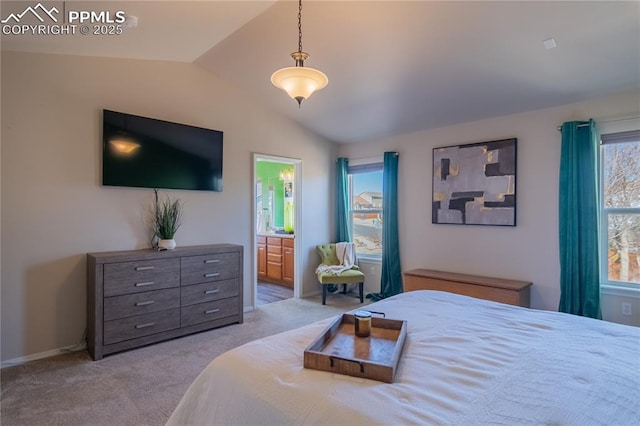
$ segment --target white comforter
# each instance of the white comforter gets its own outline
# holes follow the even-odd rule
[[[385,312],[388,318],[408,320],[408,333],[394,383],[390,384],[303,368],[303,351],[333,319],[324,320],[308,326],[255,341],[226,353],[213,360],[191,386],[169,420],[169,425],[288,425],[311,424],[342,425],[397,425],[420,424],[449,425],[611,425],[640,424],[640,328],[552,312],[531,310],[442,292],[419,291],[407,293],[370,305],[372,310]]]

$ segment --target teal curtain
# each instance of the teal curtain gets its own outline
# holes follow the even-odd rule
[[[351,236],[349,210],[348,174],[348,158],[339,157],[336,162],[336,183],[335,198],[336,206],[336,238],[335,242],[351,242]],[[332,293],[338,291],[338,286],[333,284],[327,284],[327,290]]]
[[[349,214],[348,174],[348,158],[337,158],[336,167],[336,215],[337,232],[336,235],[336,242],[350,242],[351,238]]]
[[[559,185],[559,240],[561,275],[560,280],[561,292],[559,311],[594,318],[601,318],[599,281],[600,277],[599,246],[599,138],[594,120],[586,122],[567,122],[562,125],[562,140]]]
[[[384,152],[383,177],[383,213],[382,218],[383,222],[382,239],[382,260],[381,289],[380,293],[367,294],[367,298],[377,301],[403,292],[399,250],[398,221],[398,196],[397,192],[398,180],[398,153],[394,152]]]

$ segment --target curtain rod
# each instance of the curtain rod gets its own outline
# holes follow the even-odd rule
[[[380,162],[383,160],[383,155],[378,155],[380,156],[359,157],[355,158],[349,157],[344,157],[351,161],[357,161],[370,160]],[[390,152],[394,152],[395,156],[400,154],[396,151],[392,151]]]
[[[622,121],[640,119],[640,117],[636,116],[632,117],[629,117],[617,119],[605,120],[595,120],[597,124],[598,123],[608,123]],[[585,124],[580,124],[576,127],[585,127],[589,125],[588,123],[583,123]],[[558,131],[561,131],[562,127],[560,124],[557,128]]]
[[[589,124],[587,123],[583,124],[578,124],[577,126],[578,128],[583,127],[589,126]],[[562,130],[562,125],[558,125],[560,126],[557,126],[557,130],[560,131]]]
[[[367,157],[338,157],[341,158],[347,158],[347,159],[352,161],[357,160],[378,160],[382,159],[382,156],[371,156]]]

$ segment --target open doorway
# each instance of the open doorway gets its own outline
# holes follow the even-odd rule
[[[253,203],[252,226],[254,238],[252,272],[254,295],[254,307],[292,298],[299,298],[300,291],[298,283],[299,270],[298,263],[299,256],[298,243],[300,239],[300,188],[301,160],[297,159],[254,153],[253,164]]]

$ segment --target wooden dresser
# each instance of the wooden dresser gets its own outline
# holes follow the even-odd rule
[[[489,300],[525,307],[530,307],[530,292],[531,282],[471,275],[424,269],[417,269],[403,272],[404,292],[419,290],[439,290]]]
[[[105,355],[209,329],[243,321],[243,246],[229,244],[181,247],[168,251],[158,251],[150,249],[87,254],[88,294],[87,313],[87,346],[94,360],[99,360]]]

